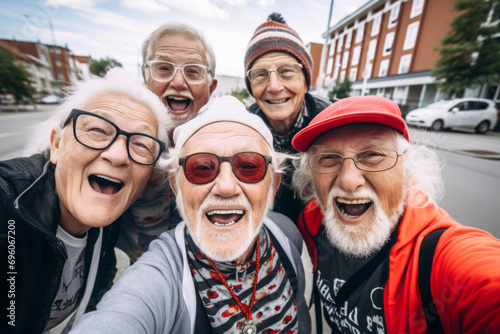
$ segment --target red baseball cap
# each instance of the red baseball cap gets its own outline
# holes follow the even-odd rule
[[[358,96],[341,99],[325,109],[312,119],[309,125],[297,133],[292,140],[292,144],[294,148],[301,152],[305,152],[316,138],[323,133],[331,129],[344,125],[356,123],[375,123],[389,126],[401,132],[409,142],[409,135],[407,126],[402,116],[398,105],[391,100],[380,96]]]

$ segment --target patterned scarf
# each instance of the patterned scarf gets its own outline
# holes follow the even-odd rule
[[[257,327],[257,333],[297,333],[298,329],[297,308],[292,287],[287,277],[286,272],[274,246],[270,240],[267,230],[263,227],[259,234],[261,253],[260,267],[255,301],[252,311],[253,320]],[[199,249],[186,228],[186,245],[188,260],[197,291],[203,303],[214,333],[237,333],[241,331],[246,317],[229,291],[223,284],[204,254]],[[252,297],[256,265],[256,254],[254,250],[251,260],[243,264],[213,261],[218,270],[222,273],[238,298],[244,305],[249,305]]]
[[[286,144],[291,142],[291,140],[303,127],[304,123],[304,119],[309,117],[309,113],[305,99],[300,111],[294,124],[290,129],[290,131],[285,135],[281,136],[276,133],[272,127],[270,129],[273,136],[273,141],[274,147],[278,152],[282,152],[282,148],[286,146]]]

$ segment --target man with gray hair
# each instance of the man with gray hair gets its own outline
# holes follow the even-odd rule
[[[143,63],[142,72],[144,80],[148,88],[161,99],[173,122],[173,129],[195,117],[202,106],[206,104],[217,85],[217,80],[215,76],[215,56],[213,50],[201,34],[192,26],[182,23],[168,23],[161,26],[150,34],[143,43],[142,50]],[[176,211],[174,197],[170,189],[162,186],[163,178],[158,175],[153,175],[143,193],[127,212],[128,217],[123,223],[118,245],[130,258],[133,263],[146,251],[151,241],[157,238],[162,232],[174,227],[180,220]]]
[[[233,97],[215,98],[200,110],[200,115],[174,130],[175,149],[171,150],[172,166],[169,183],[177,196],[177,204],[184,221],[173,230],[162,234],[158,240],[153,241],[148,251],[126,271],[98,306],[96,311],[87,315],[74,333],[246,333],[310,333],[310,318],[304,296],[304,276],[300,257],[302,239],[294,223],[279,213],[267,213],[273,202],[275,193],[279,186],[283,155],[274,151],[272,135],[263,121],[246,110],[243,104]]]
[[[299,223],[315,268],[315,289],[323,305],[324,316],[334,333],[497,333],[500,329],[500,241],[486,232],[457,223],[435,203],[443,191],[438,158],[435,152],[425,147],[410,143],[409,133],[398,106],[389,99],[376,96],[364,96],[342,99],[325,109],[294,137],[292,143],[297,150],[303,153],[294,177],[294,185],[306,201],[311,201],[301,213]]]

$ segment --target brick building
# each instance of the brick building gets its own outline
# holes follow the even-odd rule
[[[337,81],[342,82],[346,78],[353,82],[351,96],[378,95],[390,98],[400,105],[404,112],[427,105],[437,100],[449,97],[446,93],[439,91],[431,74],[432,68],[440,56],[436,48],[441,45],[441,40],[450,29],[452,20],[460,14],[456,11],[452,11],[454,0],[372,0],[340,21],[329,29],[330,40],[325,72],[325,89],[319,93],[324,94],[334,86]],[[500,102],[500,85],[495,83],[469,89],[465,92],[466,96],[484,97]],[[496,22],[487,22],[487,24],[499,24]],[[320,62],[320,58],[315,58],[315,62]],[[491,14],[488,20],[492,20]]]

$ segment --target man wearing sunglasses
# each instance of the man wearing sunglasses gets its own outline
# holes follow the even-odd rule
[[[377,96],[343,98],[324,110],[305,128],[296,135],[292,142],[295,148],[303,153],[294,177],[294,185],[304,200],[311,201],[301,213],[299,222],[315,268],[315,290],[323,305],[323,315],[334,333],[497,333],[500,328],[500,242],[484,231],[461,225],[435,204],[444,190],[440,174],[441,164],[436,153],[427,147],[410,143],[409,133],[398,106],[391,100]]]
[[[292,137],[310,122],[318,113],[331,104],[329,100],[321,97],[312,95],[308,93],[311,81],[313,62],[307,46],[303,43],[300,37],[285,21],[279,13],[274,13],[269,16],[267,21],[258,26],[250,40],[245,55],[246,86],[251,95],[255,98],[256,102],[250,106],[249,110],[262,118],[273,134],[274,147],[277,151],[292,154],[298,153],[291,144]],[[275,202],[275,211],[283,213],[295,222],[303,205],[299,198],[295,194],[291,186],[292,164],[289,163],[290,168],[283,176],[282,184]]]
[[[169,23],[161,26],[150,34],[144,42],[142,48],[143,65],[142,72],[144,80],[148,88],[161,99],[173,122],[174,128],[186,122],[195,117],[202,106],[206,104],[217,85],[217,80],[215,76],[215,57],[212,48],[198,31],[192,26],[181,23]],[[125,219],[122,226],[118,247],[128,255],[133,264],[148,248],[151,241],[158,238],[160,234],[176,225],[181,220],[175,209],[175,199],[170,189],[166,188],[161,189],[162,177],[158,175],[153,175],[148,185],[140,197],[127,212],[129,219]]]
[[[108,72],[105,78],[92,77],[75,83],[72,94],[54,112],[51,117],[36,127],[28,149],[34,155],[0,162],[0,250],[4,263],[1,271],[0,288],[2,295],[2,309],[7,311],[0,324],[0,333],[43,333],[60,324],[71,314],[76,314],[70,322],[76,323],[85,310],[94,309],[100,298],[111,286],[116,273],[114,248],[118,236],[120,217],[141,193],[168,141],[167,129],[168,119],[158,98],[143,86],[141,82],[130,77],[125,70],[116,68]]]
[[[300,256],[302,240],[296,227],[287,217],[277,213],[266,214],[272,206],[275,193],[279,185],[283,156],[272,149],[272,134],[260,118],[247,112],[243,104],[233,97],[214,98],[204,107],[196,118],[177,128],[174,132],[175,148],[170,152],[173,165],[170,175],[170,184],[176,194],[177,204],[184,221],[173,230],[163,234],[135,264],[128,269],[97,307],[97,311],[84,318],[75,333],[272,333],[310,333],[310,319],[304,296],[304,278]]]

